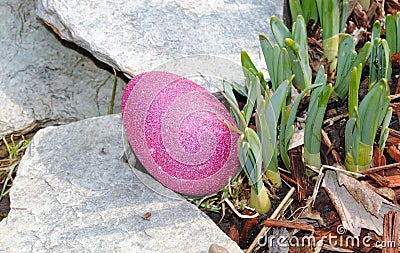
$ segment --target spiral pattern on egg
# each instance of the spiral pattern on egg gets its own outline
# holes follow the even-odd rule
[[[137,77],[129,82],[124,92],[121,106],[125,131],[132,148],[138,158],[149,173],[166,187],[186,195],[197,196],[206,195],[217,191],[227,185],[236,172],[238,166],[236,146],[238,135],[230,130],[226,125],[222,123],[221,119],[234,126],[234,121],[222,103],[202,87],[187,79],[170,73],[162,72],[148,72]]]

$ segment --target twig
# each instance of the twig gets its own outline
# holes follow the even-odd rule
[[[391,101],[396,99],[399,98],[400,98],[400,93],[398,94],[390,95],[390,99]]]
[[[346,174],[359,177],[363,177],[366,176],[357,172],[348,171],[344,169],[332,166],[326,165],[322,165],[322,169],[329,169],[333,170]]]
[[[280,174],[280,175],[282,178],[282,179],[290,182],[296,185],[301,188],[302,188],[301,185],[296,182],[296,181],[289,177],[284,174]]]
[[[283,199],[270,217],[270,219],[278,219],[283,211],[288,207],[287,204],[288,201],[290,201],[291,197],[293,194],[296,188],[292,187],[287,194],[284,199]],[[247,253],[251,253],[253,250],[257,245],[262,237],[264,237],[267,232],[268,232],[269,228],[270,227],[264,226],[256,237],[255,239],[250,246],[246,251]]]
[[[308,202],[312,205],[310,206],[313,206],[319,191],[319,189],[321,185],[324,174],[324,170],[322,168],[318,173],[317,181],[316,182],[314,187],[313,192],[311,199],[311,202]]]
[[[231,201],[227,198],[224,199],[224,200],[237,216],[244,219],[250,219],[255,218],[259,216],[259,213],[256,213],[252,215],[244,215],[238,212]]]
[[[365,175],[368,174],[374,173],[384,170],[393,168],[398,167],[400,167],[400,163],[394,163],[392,164],[381,166],[376,167],[367,169],[360,172],[360,173]]]
[[[310,232],[314,232],[314,227],[310,225],[300,222],[290,221],[278,220],[272,219],[268,219],[264,221],[264,225],[268,227],[282,227],[294,229],[310,231]]]
[[[326,155],[328,156],[329,152],[331,152],[336,162],[337,163],[342,166],[344,164],[342,164],[340,156],[334,148],[331,142],[327,133],[323,130],[321,130],[321,132],[322,138],[324,142],[328,148],[328,151]]]
[[[345,114],[341,114],[325,120],[323,121],[323,125],[329,124],[329,126],[333,125],[334,122],[339,120],[343,118],[347,118],[348,117],[348,113],[343,113]]]

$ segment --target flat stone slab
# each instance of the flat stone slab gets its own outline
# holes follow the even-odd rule
[[[55,0],[37,0],[37,6],[38,16],[51,26],[56,33],[62,38],[73,42],[89,51],[100,60],[132,76],[145,71],[153,70],[166,61],[172,60],[183,56],[198,55],[213,55],[223,57],[240,64],[240,50],[245,48],[256,62],[263,62],[258,36],[261,32],[272,38],[269,26],[269,18],[273,15],[281,17],[283,12],[283,1],[265,0],[241,0],[237,1],[215,0],[198,1],[192,0],[170,0],[166,1],[148,0],[133,1],[125,0],[113,0],[109,1],[95,0],[90,1],[68,0],[63,1]]]
[[[113,75],[105,70],[98,68],[91,59],[61,44],[60,41],[36,15],[34,1],[14,0],[1,0],[0,5],[0,64],[1,68],[0,75],[0,136],[14,132],[28,132],[36,128],[49,125],[66,123],[90,117],[98,116],[107,114],[113,86]],[[120,99],[124,82],[119,79],[119,85],[114,111],[119,112]]]
[[[243,251],[232,241],[203,213],[187,201],[179,198],[165,187],[157,193],[143,184],[126,162],[121,159],[123,152],[123,144],[121,130],[121,119],[118,114],[80,121],[59,127],[48,127],[37,132],[20,164],[10,195],[11,201],[11,210],[7,218],[0,223],[0,251],[13,252],[207,252],[212,243],[216,243],[228,249],[231,253]],[[148,220],[141,218],[147,213],[151,214]]]

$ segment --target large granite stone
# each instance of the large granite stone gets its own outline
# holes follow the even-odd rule
[[[48,127],[37,132],[21,163],[10,194],[11,200],[11,210],[7,218],[0,223],[0,251],[11,252],[207,252],[212,243],[216,243],[226,248],[232,253],[241,251],[238,246],[225,235],[208,217],[187,201],[181,199],[165,188],[159,189],[157,194],[140,181],[126,162],[120,158],[123,153],[120,115],[112,115],[85,120],[58,127]]]
[[[3,134],[15,132],[27,132],[39,127],[56,124],[61,124],[85,118],[107,114],[113,85],[113,77],[111,73],[96,66],[93,60],[61,44],[59,38],[53,34],[43,22],[37,19],[35,10],[34,1],[18,0],[1,0],[0,5],[0,65],[1,69],[0,76],[0,139]],[[122,89],[124,82],[120,79],[115,110],[118,113]]]
[[[136,1],[120,0],[103,1],[99,0],[84,1],[74,0],[37,0],[37,9],[39,17],[46,21],[60,37],[73,42],[89,51],[99,59],[131,76],[145,71],[152,70],[166,61],[184,56],[202,54],[220,56],[240,64],[240,50],[245,48],[256,62],[261,63],[262,56],[258,37],[259,33],[263,33],[270,37],[269,20],[271,15],[282,16],[283,8],[283,1],[265,0],[240,0],[236,1],[222,0],[208,0],[204,1],[190,0],[169,0],[165,1],[151,0],[140,0]],[[226,66],[218,66],[222,68],[229,68]],[[198,62],[192,62],[192,66]]]

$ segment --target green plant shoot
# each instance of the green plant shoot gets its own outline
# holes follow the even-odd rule
[[[251,185],[250,206],[254,208],[258,212],[262,214],[266,213],[270,210],[271,206],[270,200],[265,188],[264,184],[262,180],[262,166],[261,149],[262,149],[260,141],[256,132],[250,128],[246,128],[243,134],[240,136],[238,148],[239,160],[241,166],[245,173],[248,178]]]
[[[345,34],[341,39],[339,48],[338,61],[336,82],[334,87],[334,91],[337,96],[343,99],[348,95],[349,87],[351,72],[354,67],[358,67],[360,63],[364,66],[371,52],[371,43],[369,42],[365,43],[363,47],[360,50],[358,54],[355,50],[354,40],[351,35]]]
[[[392,110],[389,106],[390,99],[389,96],[389,88],[386,79],[382,78],[379,82],[375,84],[361,102],[357,109],[358,100],[357,93],[358,95],[359,79],[361,75],[360,67],[358,68],[353,68],[351,78],[350,89],[349,108],[353,108],[349,112],[349,119],[346,125],[345,136],[345,150],[346,154],[345,161],[345,165],[348,170],[356,172],[370,167],[372,160],[374,142],[379,126],[382,126],[382,130],[379,142],[379,146],[382,150],[388,134],[388,126],[391,118]]]
[[[331,84],[326,85],[327,76],[324,72],[323,68],[321,68],[318,73],[315,82],[324,84],[322,86],[314,89],[311,95],[310,101],[308,109],[308,113],[304,135],[304,159],[307,164],[318,168],[321,166],[320,151],[322,122],[324,117],[327,104],[331,93],[333,89]]]
[[[391,62],[390,49],[388,43],[385,39],[380,39],[380,22],[376,21],[373,26],[371,40],[372,48],[370,60],[370,68],[369,87],[370,90],[376,82],[382,78],[389,80],[391,79],[392,69]]]
[[[339,9],[338,0],[316,0],[316,3],[318,10],[322,33],[323,40],[322,42],[324,51],[326,56],[328,60],[329,67],[329,71],[334,75],[336,69],[337,63],[339,43],[340,22],[340,18],[341,18]]]

